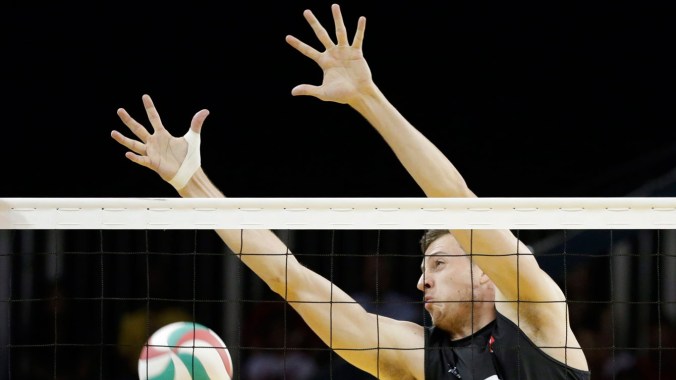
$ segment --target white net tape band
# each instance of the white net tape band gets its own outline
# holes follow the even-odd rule
[[[613,198],[319,198],[223,198],[219,199],[147,198],[0,198],[0,229],[125,229],[151,230],[238,229],[351,229],[392,230],[415,229],[624,229],[676,229],[676,197],[617,197]]]

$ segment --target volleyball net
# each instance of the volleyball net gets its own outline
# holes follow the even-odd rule
[[[300,261],[339,286],[371,312],[430,325],[422,303],[422,293],[416,289],[422,256],[419,241],[425,229],[510,229],[532,249],[541,267],[560,285],[568,300],[571,324],[596,375],[605,371],[611,378],[626,373],[664,378],[676,361],[676,198],[623,197],[619,198],[247,198],[204,199],[156,198],[0,198],[0,363],[1,379],[49,379],[86,374],[84,378],[99,379],[134,377],[141,347],[158,327],[180,319],[208,325],[222,337],[232,355],[236,379],[265,378],[265,371],[286,373],[286,378],[313,379],[329,373],[332,378],[369,378],[344,363],[315,336],[292,309],[241,263],[236,252],[231,252],[212,230],[271,229]]]

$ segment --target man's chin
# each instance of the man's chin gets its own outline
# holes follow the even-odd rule
[[[438,320],[438,316],[436,315],[440,313],[438,306],[433,304],[434,303],[426,303],[425,305],[425,309],[428,313],[431,319],[433,325]]]

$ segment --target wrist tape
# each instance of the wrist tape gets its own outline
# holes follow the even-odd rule
[[[201,165],[200,150],[200,134],[195,132],[191,128],[184,136],[184,137],[188,144],[188,150],[184,160],[173,178],[168,182],[178,190],[182,189]]]

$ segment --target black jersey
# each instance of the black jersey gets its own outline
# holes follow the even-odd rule
[[[552,358],[541,350],[511,321],[498,312],[495,320],[472,335],[452,342],[448,333],[433,327],[426,327],[425,380],[449,379],[478,380],[586,380],[590,379],[590,372],[578,370]]]

